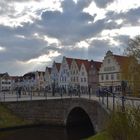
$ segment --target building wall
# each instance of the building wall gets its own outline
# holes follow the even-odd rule
[[[59,76],[59,72],[56,66],[55,62],[53,62],[51,73],[51,83],[54,84],[55,88],[58,88],[58,82]]]
[[[79,78],[79,69],[77,64],[75,60],[73,58],[72,64],[71,62],[70,73],[70,86],[74,89],[76,89],[79,85],[80,87]]]
[[[99,72],[99,83],[101,87],[109,87],[111,86],[116,87],[121,85],[121,70],[120,66],[112,54],[108,53],[107,52],[106,56],[105,56]]]
[[[63,57],[63,58],[60,69],[59,74],[59,87],[61,87],[62,89],[62,87],[66,89],[67,92],[70,85],[70,69],[65,57]]]
[[[48,66],[45,71],[45,87],[47,90],[51,90],[51,75],[49,71],[49,70]]]
[[[90,93],[93,94],[95,94],[99,86],[99,72],[96,67],[96,65],[92,64],[91,65],[88,72],[88,85],[90,89]]]
[[[80,70],[79,77],[80,85],[80,89],[82,93],[87,93],[88,91],[88,73],[86,69],[84,64],[82,64]]]

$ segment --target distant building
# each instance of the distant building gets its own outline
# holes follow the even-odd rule
[[[20,77],[18,80],[23,83],[21,84],[23,85],[20,84],[23,89],[26,90],[35,90],[37,87],[37,83],[36,76],[35,72],[31,72],[24,74],[22,80],[22,82]]]
[[[68,58],[64,56],[62,60],[61,67],[60,65],[59,78],[59,87],[62,88],[63,88],[67,93],[70,86],[70,67],[72,62],[72,58]]]
[[[43,71],[37,71],[35,72],[35,76],[36,86],[37,90],[44,90],[45,88],[45,72]]]
[[[8,91],[12,90],[12,82],[11,78],[8,73],[4,73],[0,74],[0,91]]]
[[[51,73],[51,82],[52,88],[55,88],[57,90],[59,87],[59,83],[58,85],[59,79],[59,74],[61,63],[58,63],[54,61],[52,66]]]
[[[88,83],[89,89],[91,94],[95,94],[97,90],[99,87],[99,70],[101,66],[102,62],[96,61],[90,60],[92,61],[89,61],[88,76]]]
[[[113,91],[116,91],[114,92],[120,91],[121,85],[122,80],[126,80],[127,79],[123,78],[122,71],[123,73],[124,67],[127,71],[129,64],[129,58],[126,56],[115,55],[110,51],[108,51],[105,56],[103,62],[99,71],[99,82],[101,87],[110,88],[108,87],[113,87]]]
[[[48,67],[46,67],[45,72],[45,89],[47,90],[51,90],[52,84],[51,76],[51,72],[52,68]]]

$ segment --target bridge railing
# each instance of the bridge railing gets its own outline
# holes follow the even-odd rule
[[[66,98],[79,98],[84,97],[90,99],[91,99],[91,94],[89,93],[88,92],[83,94],[79,92],[74,92],[68,93],[61,91],[57,91],[54,93],[49,91],[43,90],[19,90],[21,91],[17,90],[12,90],[10,91],[0,91],[0,102],[12,101],[16,101],[31,100],[42,100],[40,99],[44,100],[57,98],[61,99]]]
[[[115,111],[115,109],[119,108],[117,107],[121,108],[122,111],[125,111],[125,108],[129,106],[137,107],[140,106],[140,98],[125,96],[121,93],[120,94],[111,92],[107,90],[103,90],[105,91],[100,92],[100,94],[98,94],[99,102],[104,105],[107,109],[114,111]]]

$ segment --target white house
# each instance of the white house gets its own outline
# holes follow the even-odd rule
[[[45,88],[45,72],[43,71],[36,71],[35,73],[35,77],[37,90],[44,90]]]
[[[70,67],[72,62],[72,58],[68,58],[64,56],[62,60],[61,67],[60,65],[59,78],[59,87],[62,88],[63,88],[67,93],[70,86]]]
[[[79,88],[80,87],[79,78],[79,74],[80,68],[78,64],[78,60],[76,59],[72,59],[72,60],[70,68],[70,88],[75,89]]]
[[[30,72],[23,75],[23,85],[21,87],[25,90],[36,90],[37,86],[36,79],[35,72]]]
[[[103,62],[99,71],[99,82],[101,87],[107,87],[105,88],[113,87],[114,92],[115,91],[119,91],[120,89],[122,80],[125,80],[123,79],[122,78],[122,70],[125,64],[128,63],[129,60],[128,57],[125,56],[115,55],[110,51],[108,51],[105,56]]]
[[[12,82],[11,78],[8,73],[2,73],[4,74],[0,74],[0,91],[8,91],[12,90]]]
[[[80,89],[81,93],[85,93],[84,94],[88,93],[88,73],[89,65],[90,65],[88,60],[82,60],[81,63],[79,75],[79,79]]]
[[[53,88],[57,89],[59,86],[58,84],[59,80],[59,74],[61,63],[57,63],[54,61],[52,66],[51,73],[51,82],[52,86],[55,86]]]

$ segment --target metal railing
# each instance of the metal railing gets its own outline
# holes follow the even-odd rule
[[[129,106],[133,107],[137,107],[140,106],[140,98],[131,97],[127,96],[124,96],[121,92],[120,94],[111,92],[107,90],[104,90],[98,94],[99,102],[105,106],[108,110],[115,111],[115,109],[120,108],[121,108],[122,111],[125,111],[125,108]]]
[[[86,98],[91,99],[91,94],[87,92],[88,93],[82,94],[80,93],[82,92],[71,92],[67,93],[62,91],[58,91],[52,92],[44,90],[25,90],[27,91],[23,90],[19,91],[17,90],[14,90],[10,91],[1,91],[0,94],[0,102],[16,101],[31,100],[44,100],[57,98],[61,99],[68,98],[83,98],[81,97],[86,96]]]

